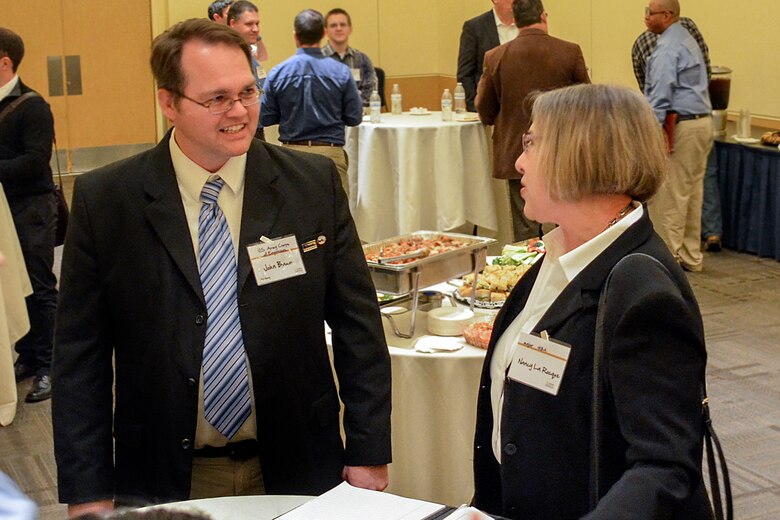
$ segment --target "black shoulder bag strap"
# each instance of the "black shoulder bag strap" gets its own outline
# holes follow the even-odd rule
[[[2,112],[0,112],[0,123],[18,107],[22,103],[28,99],[35,97],[39,97],[39,94],[33,91],[29,91],[21,95],[13,101],[6,106]]]
[[[594,511],[599,500],[600,494],[601,463],[600,459],[602,419],[604,403],[603,388],[601,376],[605,348],[604,339],[604,312],[608,287],[612,275],[622,261],[631,256],[640,256],[657,263],[668,273],[667,268],[655,258],[643,253],[632,253],[617,263],[607,277],[600,295],[596,321],[592,386],[591,439],[590,462],[590,509]],[[705,425],[704,438],[712,501],[716,520],[733,520],[733,505],[730,480],[725,456],[720,442],[714,430],[710,416],[708,399],[704,382],[701,382],[702,416]],[[724,497],[721,496],[718,474],[718,463],[721,469],[723,484]],[[725,496],[725,517],[723,500]],[[717,450],[717,460],[714,454]]]

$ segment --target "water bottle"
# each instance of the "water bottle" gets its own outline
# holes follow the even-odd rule
[[[400,85],[394,83],[391,95],[391,110],[392,114],[398,115],[402,114],[402,97],[399,86]]]
[[[444,89],[444,91],[441,100],[441,105],[442,121],[452,121],[453,99],[449,89]]]
[[[379,123],[381,118],[380,119],[381,107],[381,99],[379,95],[378,90],[374,89],[370,97],[369,101],[369,105],[370,109],[369,113],[370,123]]]
[[[455,114],[462,114],[466,112],[465,90],[462,83],[458,82],[454,92]]]

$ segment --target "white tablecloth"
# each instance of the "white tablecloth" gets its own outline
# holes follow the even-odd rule
[[[0,185],[0,250],[5,258],[5,263],[0,269],[0,426],[6,426],[11,423],[15,415],[17,402],[16,384],[13,372],[13,345],[29,331],[29,321],[24,297],[32,293],[32,289],[13,222],[11,213],[1,183]]]
[[[473,442],[479,379],[486,351],[468,345],[456,352],[428,353],[416,352],[413,348],[414,341],[427,333],[427,312],[418,312],[415,337],[410,340],[397,337],[392,331],[387,319],[383,319],[391,357],[393,390],[392,433],[393,463],[390,467],[390,484],[388,491],[395,494],[450,505],[466,504],[473,495]],[[402,330],[408,330],[409,314],[394,317]]]
[[[171,509],[180,511],[201,512],[208,514],[214,520],[271,520],[314,498],[309,496],[266,495],[268,496],[242,496],[192,500],[172,503],[149,507],[143,509]]]
[[[490,171],[490,156],[485,128],[479,121],[465,122],[443,122],[438,111],[423,116],[382,114],[381,122],[377,124],[366,122],[357,127],[347,128],[345,148],[349,158],[350,207],[361,239],[369,242],[419,230],[451,230],[468,223],[492,230],[498,230],[493,182]]]

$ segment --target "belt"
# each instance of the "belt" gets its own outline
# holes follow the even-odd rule
[[[683,121],[691,120],[695,120],[707,117],[711,117],[711,113],[707,113],[703,114],[678,114],[677,119],[678,122]]]
[[[252,439],[227,444],[227,445],[220,447],[207,446],[193,451],[193,456],[198,457],[210,458],[227,457],[235,461],[243,461],[259,455],[258,441]]]
[[[321,146],[338,147],[343,146],[338,144],[328,142],[312,140],[307,140],[305,141],[293,141],[281,142],[285,145],[308,146]]]

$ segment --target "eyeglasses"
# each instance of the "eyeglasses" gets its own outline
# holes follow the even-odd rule
[[[525,152],[534,145],[534,137],[532,132],[527,132],[522,135],[522,143],[523,151]]]
[[[652,11],[649,7],[645,7],[645,16],[647,17],[659,14],[669,13],[673,12],[668,10],[658,11]]]
[[[236,101],[239,101],[245,108],[259,103],[262,91],[256,88],[250,87],[239,93],[238,98],[230,98],[223,95],[219,95],[203,102],[191,98],[180,92],[174,92],[178,95],[190,101],[208,109],[211,114],[218,115],[228,112]]]

